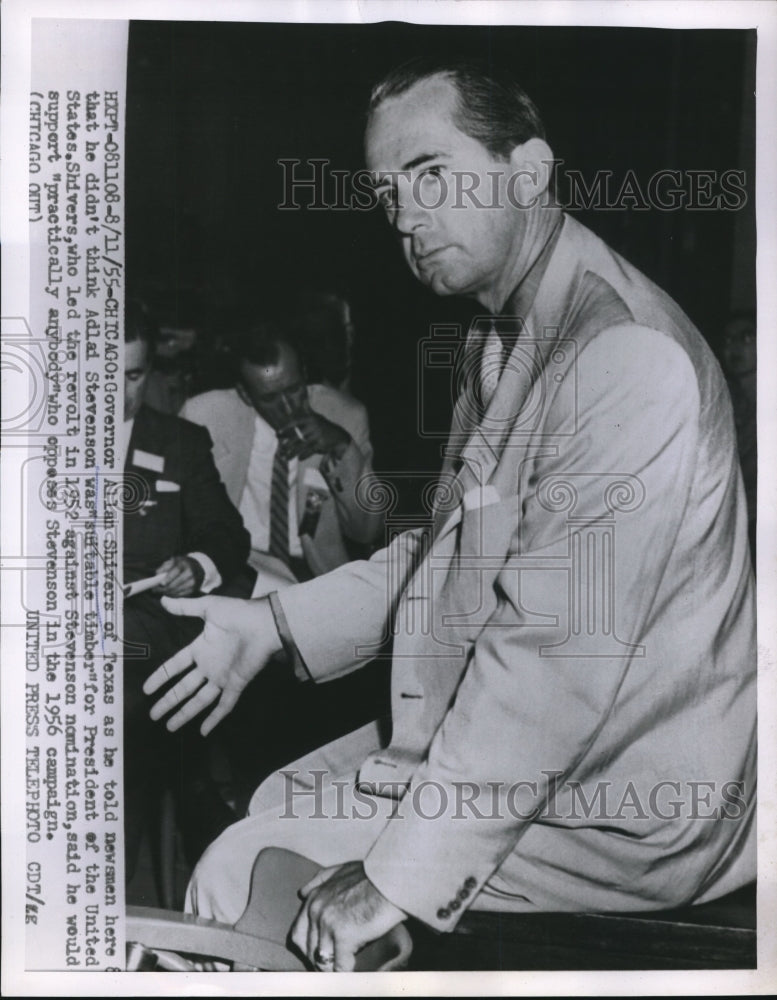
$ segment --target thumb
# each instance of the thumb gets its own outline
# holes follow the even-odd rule
[[[207,618],[207,613],[209,600],[207,597],[193,598],[173,598],[165,596],[161,598],[161,605],[170,613],[177,616],[199,617],[204,620]]]
[[[340,866],[332,866],[327,868],[323,868],[298,890],[298,895],[304,900],[316,888],[331,878],[334,873],[338,870]]]

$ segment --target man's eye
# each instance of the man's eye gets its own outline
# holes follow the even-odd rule
[[[396,191],[394,189],[390,189],[379,192],[378,200],[382,208],[387,211],[396,207],[397,199]]]
[[[427,182],[431,180],[439,181],[443,177],[444,169],[443,165],[435,165],[427,167],[423,170],[419,177],[421,183]]]

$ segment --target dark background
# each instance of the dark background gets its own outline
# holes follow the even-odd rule
[[[354,392],[369,406],[377,471],[417,470],[433,475],[440,462],[440,442],[418,437],[416,400],[418,344],[433,323],[466,322],[477,306],[457,299],[438,299],[412,279],[379,211],[278,211],[285,194],[279,158],[328,158],[332,169],[356,170],[363,167],[363,115],[370,87],[390,67],[416,54],[468,54],[511,68],[542,111],[554,155],[590,179],[597,170],[613,170],[615,189],[630,168],[644,184],[656,170],[746,170],[748,202],[740,211],[580,211],[577,217],[673,295],[717,350],[723,325],[733,311],[755,308],[754,139],[755,31],[589,28],[437,27],[389,23],[368,26],[156,22],[132,22],[129,48],[127,163],[127,266],[130,291],[143,295],[147,288],[172,295],[183,323],[194,313],[196,321],[220,333],[232,306],[249,306],[259,317],[266,306],[281,307],[303,283],[329,281],[349,291],[358,332]],[[441,427],[451,403],[444,391],[433,402]],[[403,508],[415,507],[416,487],[401,484]]]

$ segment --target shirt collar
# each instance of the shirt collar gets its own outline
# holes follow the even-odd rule
[[[529,269],[508,298],[502,311],[502,315],[509,317],[517,317],[524,322],[533,304],[561,233],[564,217],[559,213],[554,225],[548,234],[542,248]]]

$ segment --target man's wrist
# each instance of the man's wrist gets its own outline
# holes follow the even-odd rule
[[[268,601],[274,620],[279,643],[278,652],[283,652],[290,664],[296,678],[301,681],[308,681],[312,679],[291,632],[277,592],[274,591],[268,595]]]
[[[194,588],[192,593],[200,593],[205,577],[205,569],[199,560],[190,555],[182,557],[187,561],[193,576]]]
[[[385,894],[365,873],[365,878],[374,892],[386,906],[392,909],[395,913],[397,917],[397,922],[408,919],[409,914],[400,907],[389,898]]]

